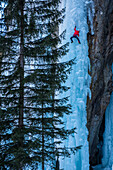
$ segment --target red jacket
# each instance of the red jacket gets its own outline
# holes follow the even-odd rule
[[[74,35],[78,35],[79,37],[79,32],[80,31],[76,30],[76,26],[74,29],[75,31],[73,35],[74,37]]]

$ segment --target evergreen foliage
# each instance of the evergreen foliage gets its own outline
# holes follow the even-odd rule
[[[30,168],[33,169],[37,169],[41,166],[43,170],[45,166],[50,166],[51,169],[55,169],[55,156],[69,156],[71,152],[75,153],[78,148],[63,148],[60,144],[71,134],[75,133],[75,128],[71,129],[65,129],[65,125],[63,121],[64,114],[71,114],[71,106],[68,102],[68,97],[61,97],[62,93],[67,91],[69,87],[64,86],[72,67],[74,60],[68,62],[60,63],[58,60],[68,52],[68,43],[64,45],[60,45],[65,33],[64,31],[59,37],[58,32],[58,25],[63,22],[64,14],[64,9],[59,10],[59,0],[9,0],[5,1],[7,4],[5,11],[5,23],[7,30],[4,36],[0,36],[0,89],[0,109],[0,165],[1,169],[6,169],[17,170]]]

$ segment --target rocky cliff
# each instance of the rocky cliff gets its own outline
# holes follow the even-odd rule
[[[101,151],[103,143],[103,135],[105,123],[104,118],[105,112],[110,100],[110,95],[113,90],[112,85],[112,71],[111,67],[113,60],[113,0],[93,0],[94,2],[95,13],[93,19],[93,31],[94,33],[92,35],[91,28],[91,23],[88,16],[88,20],[89,30],[87,37],[89,46],[89,54],[91,69],[90,67],[89,73],[91,77],[91,85],[90,87],[92,96],[90,100],[89,96],[87,99],[87,127],[89,131],[89,139],[88,137],[89,142],[90,162],[91,166],[99,164],[101,164],[102,153]]]

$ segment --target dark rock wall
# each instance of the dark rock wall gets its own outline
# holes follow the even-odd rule
[[[113,0],[92,0],[94,1],[95,13],[93,20],[93,25],[94,33],[92,36],[91,31],[91,26],[88,18],[89,31],[87,36],[89,47],[89,55],[91,67],[89,71],[89,73],[91,77],[91,85],[90,87],[92,96],[91,99],[87,98],[87,127],[89,131],[89,139],[88,137],[89,142],[90,164],[92,165],[96,165],[101,163],[102,152],[101,152],[103,140],[103,135],[105,123],[104,118],[105,112],[110,100],[110,95],[113,89],[112,88],[112,72],[111,67],[113,60]]]

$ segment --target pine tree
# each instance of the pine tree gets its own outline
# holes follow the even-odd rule
[[[60,144],[71,134],[75,133],[75,128],[70,130],[66,129],[63,120],[64,114],[71,114],[71,107],[68,103],[68,97],[58,97],[70,88],[64,85],[72,68],[73,60],[62,63],[59,62],[60,58],[68,52],[68,43],[64,45],[61,45],[61,41],[64,37],[64,31],[59,37],[58,34],[57,29],[60,23],[63,22],[64,14],[64,9],[59,10],[59,0],[45,0],[41,1],[31,0],[8,0],[5,12],[5,22],[7,29],[5,36],[0,36],[1,46],[1,60],[0,91],[2,95],[0,99],[1,103],[0,116],[0,125],[1,123],[0,132],[0,167],[3,169],[14,169],[18,170],[29,168],[38,169],[40,166],[44,170],[45,166],[49,165],[51,169],[55,169],[55,156],[68,156],[72,153],[69,151],[75,152],[78,148],[62,148]]]

